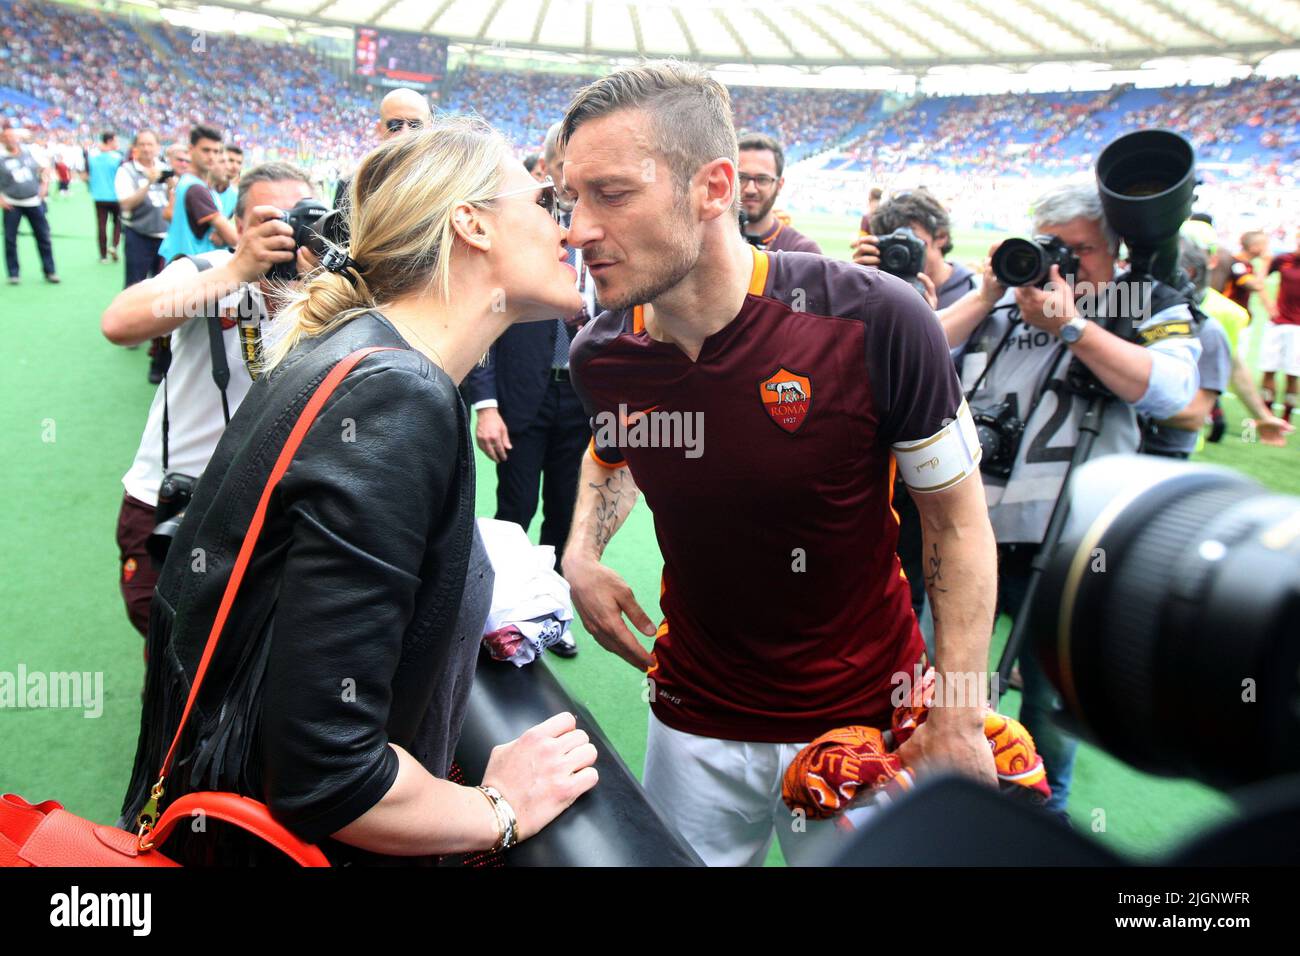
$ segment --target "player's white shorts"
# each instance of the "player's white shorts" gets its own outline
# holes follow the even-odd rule
[[[1281,372],[1287,375],[1300,377],[1300,325],[1281,323],[1269,323],[1264,332],[1260,356],[1259,371],[1264,372]]]
[[[818,864],[853,836],[851,831],[837,828],[832,820],[809,820],[791,812],[781,798],[783,772],[805,744],[752,743],[705,737],[677,731],[662,723],[650,712],[643,785],[652,800],[709,866],[759,866],[764,862],[775,833],[788,865]],[[874,808],[850,811],[853,825],[860,826]]]

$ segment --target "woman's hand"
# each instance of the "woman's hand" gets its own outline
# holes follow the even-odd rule
[[[515,812],[520,840],[529,838],[550,823],[582,794],[596,785],[599,776],[593,765],[598,754],[585,731],[576,728],[576,718],[571,713],[560,713],[529,729],[513,741],[493,748],[484,774],[483,785],[495,787]]]

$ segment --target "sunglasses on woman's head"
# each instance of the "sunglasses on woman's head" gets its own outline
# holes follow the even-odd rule
[[[553,179],[549,177],[541,181],[528,186],[510,190],[488,197],[488,201],[528,192],[537,189],[541,190],[536,202],[542,208],[558,223],[561,221],[557,187]]]
[[[391,133],[399,132],[404,126],[414,131],[420,130],[423,125],[423,121],[419,119],[407,119],[395,118],[387,121],[386,126],[387,130]]]

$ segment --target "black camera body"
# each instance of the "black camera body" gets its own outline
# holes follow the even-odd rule
[[[304,246],[320,259],[331,246],[344,247],[349,239],[346,221],[340,211],[331,209],[321,201],[313,198],[301,199],[279,218],[292,228],[295,250]],[[298,278],[296,261],[274,263],[267,275],[267,279],[288,282]]]
[[[172,472],[165,475],[159,488],[157,504],[155,508],[155,526],[146,543],[146,548],[156,567],[161,568],[165,560],[172,541],[198,484],[198,477]]]
[[[1000,244],[993,254],[991,264],[994,274],[1002,285],[1010,287],[1035,286],[1041,288],[1049,282],[1051,265],[1058,266],[1061,276],[1071,281],[1079,269],[1079,260],[1059,238],[1051,235],[1037,235],[1033,239],[1015,238],[1009,239]]]
[[[1005,481],[1009,478],[1014,468],[1020,444],[1025,428],[1025,422],[1018,417],[1018,402],[1015,395],[1010,395],[1002,402],[994,405],[971,410],[982,452],[980,466],[982,471]]]
[[[879,269],[904,279],[915,279],[924,269],[925,263],[926,245],[910,228],[902,227],[887,235],[878,237],[876,242],[879,256]]]
[[[167,167],[161,170],[157,183],[166,183],[166,182],[177,175],[175,168]]]

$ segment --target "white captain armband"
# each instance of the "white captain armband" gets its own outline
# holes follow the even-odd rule
[[[977,430],[967,403],[964,399],[955,418],[932,436],[921,440],[895,443],[892,447],[899,473],[909,490],[918,493],[933,493],[951,487],[978,470],[981,453]]]

